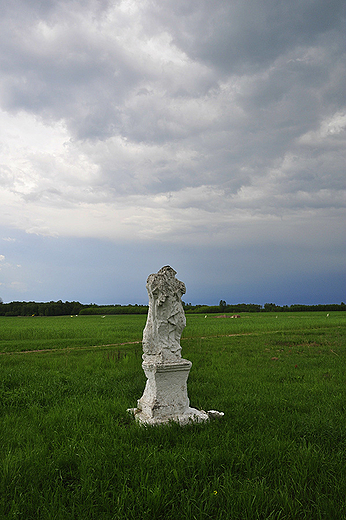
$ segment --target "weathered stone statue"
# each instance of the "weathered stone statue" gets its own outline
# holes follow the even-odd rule
[[[158,273],[149,275],[146,285],[149,297],[149,308],[147,322],[143,334],[143,361],[142,366],[147,378],[146,386],[142,397],[138,401],[137,408],[128,410],[134,413],[137,420],[145,424],[161,424],[172,420],[184,424],[190,421],[204,421],[211,417],[224,414],[215,411],[205,412],[190,407],[187,392],[187,380],[192,363],[182,358],[180,342],[181,335],[186,325],[186,321],[181,298],[186,291],[184,283],[176,279],[176,272],[169,266],[165,266],[158,271]]]
[[[181,360],[181,350],[180,341],[181,335],[186,325],[186,321],[181,299],[186,290],[184,283],[175,278],[176,272],[169,266],[165,266],[159,270],[157,274],[153,274],[149,275],[146,285],[149,297],[149,309],[147,321],[143,334],[143,359],[145,363],[160,363],[175,362]]]

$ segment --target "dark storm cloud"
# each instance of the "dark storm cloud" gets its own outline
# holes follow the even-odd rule
[[[2,79],[1,84],[1,97],[2,105],[6,110],[13,111],[24,110],[40,116],[46,121],[65,119],[78,138],[94,137],[103,138],[112,134],[117,126],[118,114],[117,104],[123,99],[125,93],[137,79],[139,73],[133,69],[124,49],[114,39],[102,34],[102,23],[107,7],[107,2],[87,2],[63,1],[61,2],[13,2],[10,8],[5,8],[1,24],[1,36],[3,52],[1,58]]]
[[[206,0],[200,2],[181,0],[174,0],[163,4],[156,1],[154,11],[157,20],[164,24],[174,37],[174,42],[195,60],[203,60],[213,67],[218,67],[223,73],[247,73],[267,66],[278,57],[294,47],[315,45],[319,38],[327,33],[332,38],[340,38],[340,34],[343,30],[343,20],[345,16],[345,3],[340,0],[326,2],[322,0],[289,2],[273,0],[252,0],[245,2],[239,1],[217,0],[213,3]]]

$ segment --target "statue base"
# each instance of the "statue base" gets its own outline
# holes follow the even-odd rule
[[[129,409],[134,415],[138,423],[151,425],[167,423],[171,421],[177,422],[183,425],[192,422],[202,422],[209,419],[208,413],[190,407],[187,392],[187,381],[192,364],[189,360],[181,359],[181,361],[163,364],[143,362],[142,366],[147,378],[145,389],[143,395],[137,402],[137,408]]]

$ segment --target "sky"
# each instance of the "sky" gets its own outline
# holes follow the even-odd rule
[[[215,305],[222,299],[230,303],[275,303],[280,305],[346,302],[346,193],[345,148],[346,126],[345,1],[337,0],[123,0],[0,0],[0,296],[3,301],[76,301],[101,304],[147,304],[146,278],[165,265],[171,265],[187,288],[184,302]]]

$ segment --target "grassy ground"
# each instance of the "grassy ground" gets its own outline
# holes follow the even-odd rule
[[[144,316],[124,316],[57,318],[5,318],[0,321],[0,350],[7,353],[1,356],[0,409],[0,450],[1,470],[0,493],[0,518],[13,519],[226,519],[338,519],[346,517],[346,315],[336,312],[327,317],[325,313],[244,315],[240,320],[188,315],[182,344],[184,357],[193,362],[188,384],[191,405],[198,408],[225,411],[224,419],[205,424],[187,426],[139,427],[126,412],[143,393],[145,377],[141,367],[141,344],[117,345],[132,341],[140,341],[145,321]],[[18,351],[57,348],[50,352],[22,354]],[[102,343],[115,346],[89,348]]]
[[[121,315],[104,317],[98,316],[20,317],[0,317],[0,352],[10,352],[41,349],[49,349],[78,348],[96,345],[106,345],[134,341],[140,341],[147,316],[136,315],[132,316]]]

